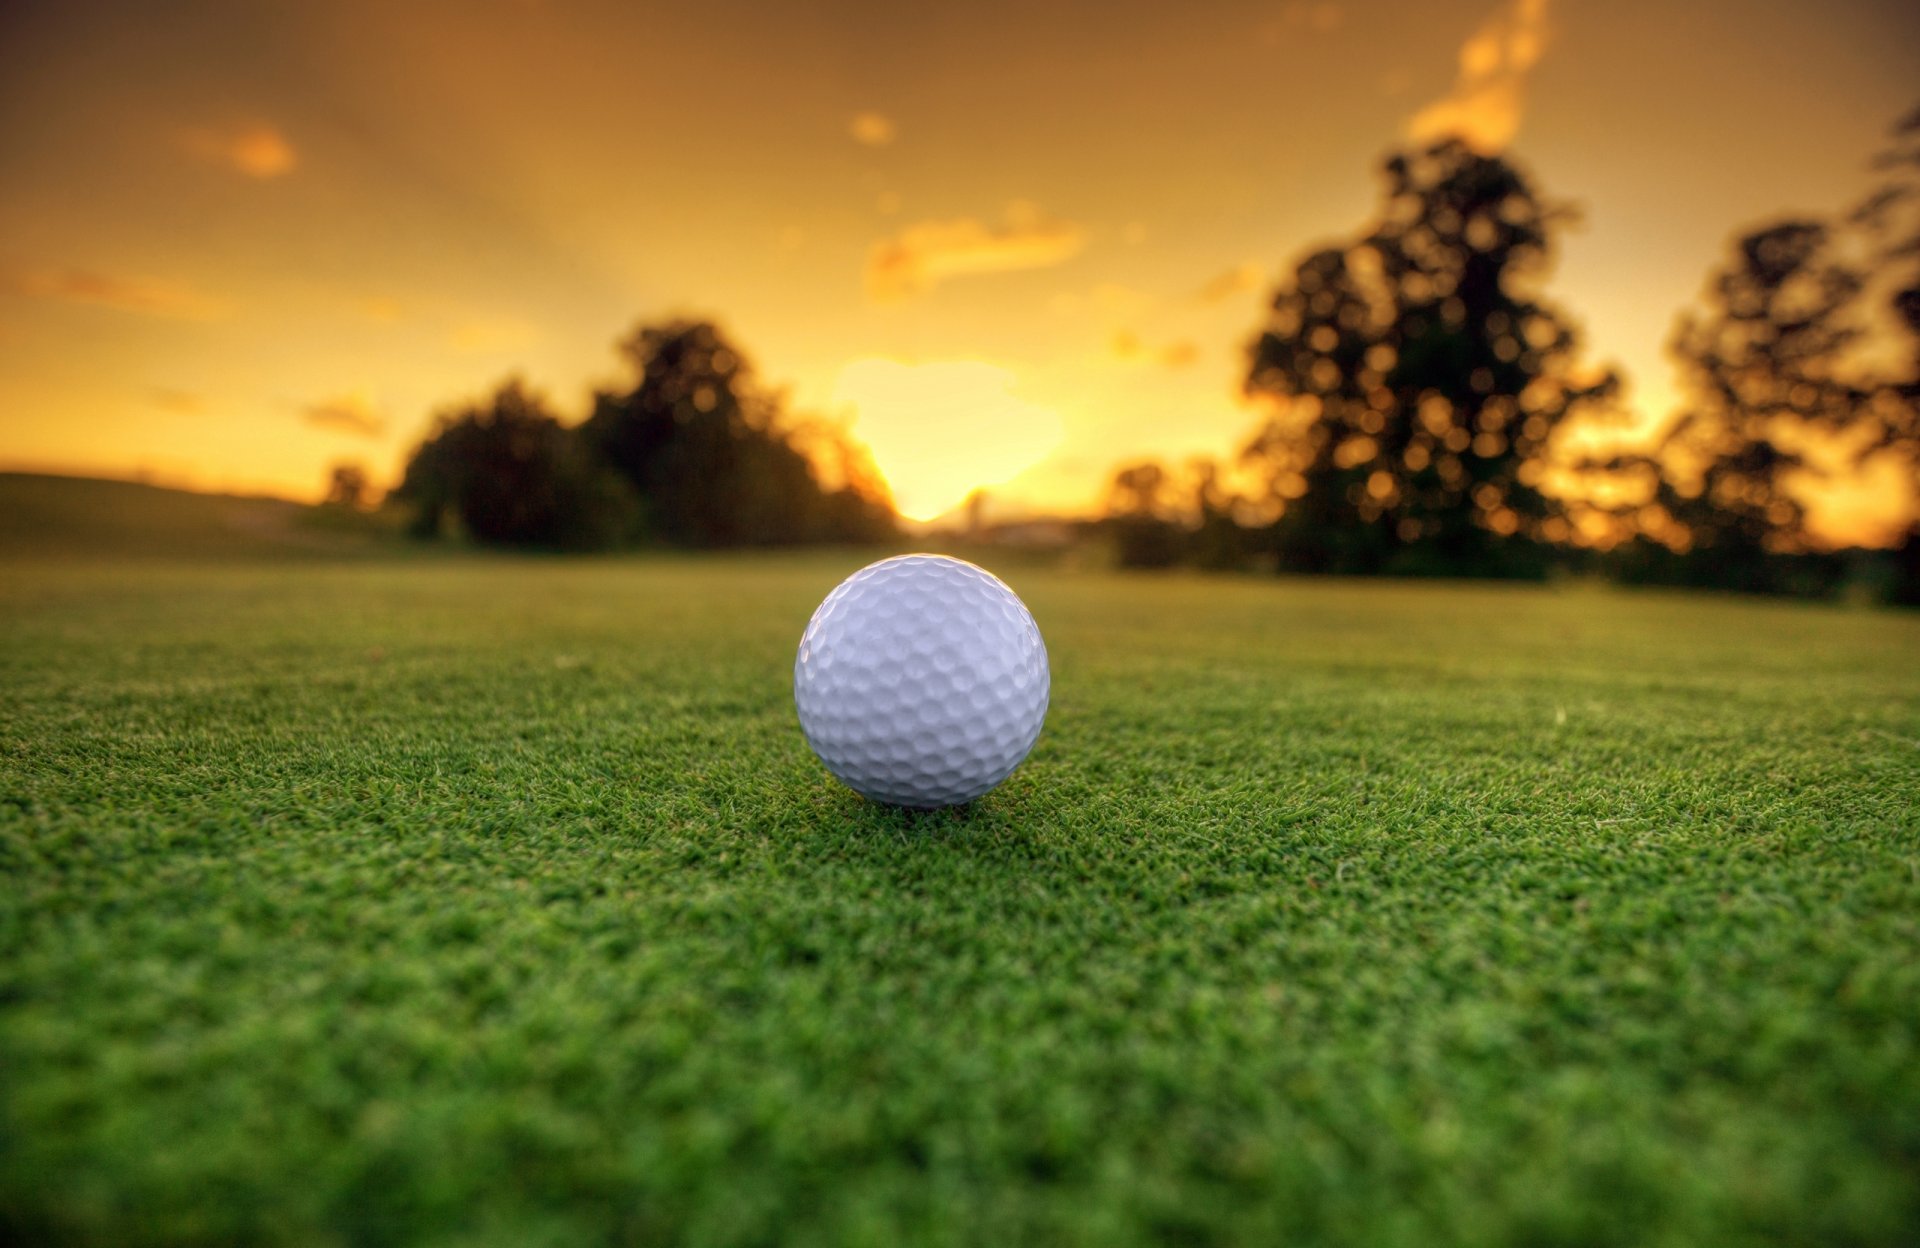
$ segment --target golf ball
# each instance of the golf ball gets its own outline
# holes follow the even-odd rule
[[[837,779],[872,800],[913,808],[937,808],[971,801],[999,785],[1028,755],[1040,732],[1049,701],[1050,675],[1046,649],[1032,614],[1006,584],[972,563],[939,555],[911,554],[874,563],[841,582],[816,609],[800,642],[794,670],[795,699],[802,731],[811,747]]]

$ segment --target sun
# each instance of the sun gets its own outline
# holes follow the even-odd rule
[[[853,434],[866,444],[892,490],[899,514],[916,521],[929,521],[961,505],[974,490],[1006,482],[1047,457],[1065,438],[1064,424],[1057,412],[1022,399],[1016,392],[1018,380],[1010,370],[992,363],[965,360],[913,363],[868,356],[843,367],[831,395],[835,405],[854,410]]]

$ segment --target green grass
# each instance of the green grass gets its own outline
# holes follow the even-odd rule
[[[1048,636],[1055,705],[1036,754],[1002,789],[962,811],[919,816],[873,807],[835,785],[805,749],[789,706],[791,650],[813,605],[858,558],[803,560],[9,567],[0,580],[0,1226],[15,1242],[375,1245],[788,1244],[1901,1244],[1920,1230],[1920,617],[1788,605],[1535,589],[1012,574]]]

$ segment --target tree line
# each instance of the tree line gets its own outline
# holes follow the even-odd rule
[[[1555,569],[1599,571],[1621,580],[1775,592],[1827,593],[1855,570],[1852,556],[1821,549],[1796,486],[1821,474],[1889,462],[1920,492],[1920,108],[1894,127],[1872,194],[1840,215],[1789,217],[1742,233],[1671,337],[1685,401],[1649,447],[1603,451],[1608,424],[1622,422],[1619,375],[1586,359],[1576,323],[1542,294],[1559,235],[1577,218],[1513,161],[1451,141],[1388,156],[1378,218],[1349,239],[1308,251],[1278,285],[1248,347],[1244,389],[1265,412],[1229,462],[1128,462],[1114,471],[1102,522],[1125,567],[1270,565],[1294,573],[1538,578]],[[392,495],[419,537],[458,535],[489,545],[584,550],[653,543],[695,548],[894,539],[899,527],[885,484],[866,455],[834,425],[796,418],[721,330],[706,320],[642,325],[618,346],[631,381],[594,394],[588,419],[569,427],[520,380],[439,415]],[[1900,548],[1878,565],[1888,597],[1920,601],[1920,517]],[[330,497],[363,498],[368,483],[352,473],[333,481]]]
[[[1111,478],[1107,521],[1123,565],[1225,567],[1265,558],[1285,572],[1530,577],[1561,567],[1592,567],[1624,580],[1776,592],[1826,592],[1849,572],[1848,557],[1818,548],[1795,482],[1883,459],[1920,488],[1920,109],[1900,121],[1875,165],[1880,183],[1864,201],[1832,219],[1794,216],[1739,235],[1696,310],[1681,316],[1670,346],[1683,372],[1685,403],[1648,449],[1603,454],[1579,449],[1577,432],[1619,421],[1619,376],[1584,360],[1576,326],[1540,294],[1557,234],[1575,215],[1543,194],[1514,162],[1450,141],[1385,160],[1386,195],[1376,222],[1351,240],[1309,252],[1278,287],[1249,350],[1245,392],[1264,401],[1266,415],[1241,445],[1236,467],[1255,484],[1229,493],[1221,464],[1201,459],[1182,471],[1149,460],[1122,465]],[[1881,570],[1894,598],[1920,598],[1920,521]]]
[[[563,424],[542,397],[514,378],[485,397],[442,413],[410,458],[392,500],[408,510],[410,532],[424,538],[459,535],[486,545],[558,550],[594,550],[649,543],[701,548],[817,542],[876,542],[895,536],[896,518],[883,482],[864,454],[835,427],[792,418],[778,393],[759,383],[746,356],[710,321],[674,320],[638,328],[618,348],[633,377],[629,386],[594,393],[590,417],[576,427]],[[837,468],[837,480],[823,480],[823,466]]]

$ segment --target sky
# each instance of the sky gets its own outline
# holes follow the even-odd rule
[[[519,373],[571,420],[584,416],[591,388],[623,380],[613,344],[641,320],[714,316],[797,409],[840,421],[868,446],[906,515],[928,518],[984,486],[1002,514],[1093,507],[1119,461],[1235,454],[1259,415],[1240,395],[1245,350],[1272,286],[1308,248],[1361,231],[1379,201],[1378,161],[1398,145],[1454,131],[1513,156],[1551,197],[1580,205],[1584,223],[1563,239],[1548,293],[1587,330],[1590,358],[1624,368],[1633,417],[1651,427],[1676,399],[1663,343],[1737,229],[1778,215],[1840,209],[1870,186],[1867,162],[1920,83],[1920,9],[1892,0],[1810,4],[1772,0],[1270,0],[1266,3],[654,4],[570,0],[176,4],[16,2],[0,7],[0,464],[315,497],[331,464],[357,460],[390,482],[436,411]],[[1901,502],[1884,483],[1823,498],[1818,519],[1836,537],[1872,538]]]

